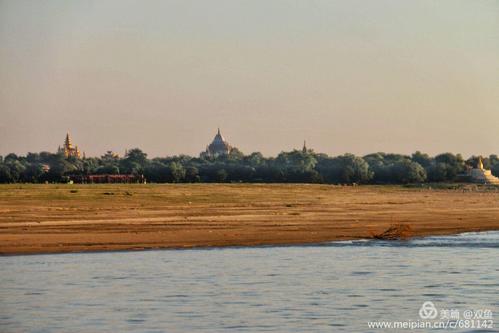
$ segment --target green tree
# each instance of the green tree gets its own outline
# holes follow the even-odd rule
[[[394,182],[399,183],[407,184],[408,183],[418,183],[426,181],[427,175],[425,169],[418,163],[407,160],[402,160],[393,164],[391,172]]]
[[[40,181],[41,177],[44,173],[42,165],[38,163],[31,163],[26,166],[21,175],[21,179],[23,182],[27,182],[36,183]]]
[[[202,181],[199,175],[199,169],[194,166],[187,166],[185,172],[186,170],[185,177],[185,181],[187,182],[194,183]]]
[[[150,163],[148,163],[144,170],[144,175],[148,182],[158,183],[162,183],[171,181],[170,172],[169,168],[163,163],[159,159],[155,159]]]
[[[226,170],[224,169],[220,169],[216,171],[216,181],[219,182],[225,182],[227,180],[228,174]]]
[[[171,177],[171,181],[177,183],[182,181],[185,179],[186,171],[182,165],[178,162],[171,162],[168,167]]]
[[[143,174],[145,169],[148,162],[147,158],[147,154],[138,148],[135,148],[128,151],[125,157],[121,162],[119,168],[120,170],[124,170],[126,174],[127,173],[139,174]]]
[[[14,182],[14,181],[11,176],[10,172],[10,168],[3,163],[0,163],[0,183],[10,183]]]
[[[143,166],[146,164],[147,160],[147,154],[142,151],[142,150],[138,148],[135,148],[128,151],[126,157],[125,155],[125,159],[131,162],[133,162]]]
[[[265,159],[261,153],[259,152],[254,152],[249,155],[245,157],[245,162],[252,166],[259,166],[265,163]]]
[[[94,171],[97,174],[119,174],[120,172],[119,167],[116,165],[110,164],[106,164],[96,168]]]
[[[445,154],[440,154],[435,157],[434,162],[435,167],[430,168],[431,173],[435,174],[435,170],[439,175],[444,175],[444,179],[439,180],[442,181],[452,181],[456,178],[457,174],[462,173],[465,169],[465,164],[463,159],[460,154],[455,155],[451,153],[443,153]]]
[[[6,158],[6,160],[5,164],[9,169],[10,176],[12,182],[17,182],[21,180],[21,176],[24,171],[25,171],[26,167],[26,166],[22,164],[19,160],[12,158]]]
[[[316,167],[323,179],[328,183],[365,183],[372,179],[373,173],[369,168],[368,163],[363,158],[350,154],[346,154],[335,158],[321,157]]]
[[[234,160],[242,160],[244,158],[244,154],[237,148],[232,148],[229,153],[229,159]]]
[[[420,151],[416,151],[411,157],[412,161],[413,161],[420,164],[422,167],[426,168],[430,166],[432,164],[433,160],[429,155],[425,153],[421,153]]]
[[[294,150],[290,152],[281,152],[277,157],[275,161],[276,165],[280,166],[286,169],[296,170],[302,172],[309,171],[313,170],[317,162],[313,154],[307,152],[303,152],[298,150]]]

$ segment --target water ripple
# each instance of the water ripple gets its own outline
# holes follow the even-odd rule
[[[221,331],[236,332],[266,331],[271,332],[335,332],[368,331],[367,320],[419,320],[418,312],[423,302],[432,301],[438,309],[491,309],[495,315],[499,313],[497,298],[499,275],[497,264],[499,233],[490,232],[389,242],[369,240],[338,242],[301,246],[207,249],[28,256],[0,257],[0,327],[7,332],[165,332]]]

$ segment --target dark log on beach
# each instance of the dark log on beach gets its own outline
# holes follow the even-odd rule
[[[383,240],[395,240],[406,239],[411,237],[413,233],[411,228],[409,225],[403,224],[394,224],[396,225],[391,225],[388,229],[383,232],[382,233],[373,235],[373,238]]]

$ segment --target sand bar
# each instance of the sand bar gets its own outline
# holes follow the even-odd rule
[[[499,230],[499,190],[477,190],[479,191],[412,189],[396,186],[346,186],[278,184],[272,185],[245,184],[113,185],[4,185],[0,186],[0,255],[95,251],[128,250],[222,246],[243,246],[311,243],[366,238],[383,231],[393,224],[409,224],[415,236],[451,234],[472,231]]]

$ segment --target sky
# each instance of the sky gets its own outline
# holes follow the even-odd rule
[[[451,152],[466,155],[499,153],[499,2],[475,0],[404,1],[398,0],[196,0],[95,0],[0,0],[0,154],[54,151],[61,146],[67,131],[86,156],[100,156],[110,149],[121,154],[128,148],[139,147],[151,157],[181,154],[198,155],[213,138],[218,127],[229,142],[245,153],[259,151],[268,156],[301,147],[305,139],[309,148],[332,155],[348,152],[360,155],[380,151],[408,154],[418,150],[433,154]]]

